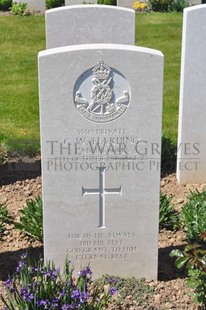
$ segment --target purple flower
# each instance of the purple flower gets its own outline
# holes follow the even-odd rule
[[[75,309],[74,306],[75,305],[73,305],[66,304],[62,306],[61,310],[71,310]]]
[[[13,283],[11,279],[9,278],[10,279],[6,279],[8,280],[4,282],[4,286],[12,293],[14,293],[14,288],[12,287]]]
[[[78,299],[80,298],[80,291],[79,293],[78,289],[74,290],[73,289],[71,296],[71,298]]]
[[[16,269],[16,272],[20,272],[21,270],[26,264],[24,261],[19,261],[18,265]]]
[[[31,302],[34,298],[34,296],[32,292],[28,292],[28,287],[23,287],[21,288],[20,289],[20,293],[23,299],[29,302]]]
[[[56,269],[52,272],[51,276],[53,281],[54,280],[55,280],[59,274],[60,272],[60,268],[55,268]]]
[[[67,261],[67,265],[70,265],[71,264],[71,260],[69,258]]]
[[[52,306],[54,307],[58,307],[59,299],[60,298],[56,297],[52,300]]]
[[[33,271],[36,273],[38,273],[39,269],[38,267],[33,267]]]
[[[110,287],[109,292],[109,294],[114,295],[117,293],[117,288],[115,287]]]
[[[52,301],[51,306],[52,310],[54,307],[54,309],[58,309],[59,304],[59,300],[58,297],[55,297]]]
[[[66,290],[62,291],[59,292],[61,297],[64,298],[66,294]]]
[[[83,302],[87,302],[89,299],[89,294],[86,292],[81,292],[80,295],[80,300],[83,304]]]
[[[40,283],[37,281],[36,280],[33,284],[34,289],[35,288],[38,287]]]
[[[86,292],[81,292],[77,289],[76,289],[72,291],[71,298],[75,299],[77,302],[79,307],[81,307],[81,306],[83,303],[88,301],[89,297],[88,293]]]
[[[109,277],[106,277],[106,279],[107,283],[114,284],[115,284],[119,281],[117,279]]]
[[[92,272],[89,266],[86,267],[86,268],[78,272],[79,277],[84,277],[88,276],[91,277],[92,276]]]
[[[34,298],[34,297],[33,293],[26,293],[22,295],[23,299],[27,301],[27,302],[31,302]]]
[[[48,276],[49,278],[51,275],[51,271],[45,271],[44,275]]]
[[[45,300],[40,300],[36,302],[36,304],[38,307],[42,306],[46,306],[47,305],[47,301]]]
[[[22,287],[24,288],[20,288],[20,293],[23,297],[23,295],[28,293],[27,287]]]
[[[21,259],[24,259],[22,260],[26,259],[27,255],[26,253],[25,253],[21,255]]]
[[[6,279],[8,280],[4,282],[4,286],[7,288],[10,288],[12,283],[12,281],[9,277],[9,279]]]
[[[88,266],[87,265],[86,270],[87,275],[92,276],[92,272],[90,267]]]

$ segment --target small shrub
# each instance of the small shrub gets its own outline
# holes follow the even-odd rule
[[[42,199],[39,195],[36,199],[32,200],[27,200],[26,205],[24,209],[20,211],[21,215],[20,219],[20,223],[15,223],[15,228],[19,229],[20,230],[29,236],[34,238],[40,241],[43,241],[43,212]]]
[[[171,257],[176,257],[175,263],[177,268],[181,268],[186,267],[188,273],[188,277],[185,282],[187,287],[191,288],[194,291],[190,294],[195,303],[201,304],[201,309],[206,309],[206,248],[201,245],[194,245],[190,244],[185,247],[184,251],[177,250],[173,250],[170,254]]]
[[[29,10],[28,9],[27,3],[23,3],[23,2],[16,3],[14,2],[11,9],[12,14],[17,15],[24,16],[29,15],[31,14]]]
[[[190,194],[187,201],[183,206],[180,214],[181,220],[182,223],[186,234],[186,240],[192,243],[197,241],[197,243],[202,242],[201,238],[200,237],[201,234],[206,231],[206,189],[201,193],[197,190],[193,192],[190,192]]]
[[[12,149],[12,152],[8,152],[10,157],[23,157],[25,156],[34,157],[40,153],[40,146],[39,141],[31,139],[32,140],[17,139],[15,140],[9,140],[8,142],[10,146],[10,149]]]
[[[159,228],[161,229],[165,228],[166,229],[171,229],[171,230],[180,228],[179,227],[179,218],[178,213],[174,210],[174,206],[171,203],[173,196],[167,197],[165,194],[161,193],[160,194],[160,202],[159,221]]]
[[[172,5],[172,11],[179,12],[183,12],[183,11],[185,8],[190,6],[189,2],[186,0],[175,0],[173,4]]]
[[[174,170],[176,164],[177,148],[177,147],[163,132],[162,136],[162,140],[161,159],[161,170],[164,171],[162,172],[167,171],[165,172]]]
[[[147,284],[144,278],[140,279],[136,279],[135,277],[129,278],[122,278],[108,275],[104,275],[104,276],[94,282],[94,285],[98,287],[103,287],[109,283],[112,287],[113,285],[117,289],[119,298],[118,297],[118,302],[120,303],[124,301],[127,296],[131,296],[140,304],[148,305],[148,300],[152,299],[155,293],[155,290]]]
[[[7,147],[4,143],[0,143],[0,165],[5,163],[8,159],[8,151]]]
[[[151,7],[152,11],[164,12],[168,12],[171,11],[173,3],[174,3],[174,0],[149,0]]]
[[[7,298],[2,297],[3,302],[5,305],[7,310],[12,310],[16,309],[20,310],[53,309],[69,310],[68,309],[100,310],[104,308],[117,292],[116,288],[110,286],[110,284],[105,285],[103,288],[93,287],[91,278],[92,276],[92,272],[89,266],[80,271],[76,280],[73,276],[73,269],[70,265],[70,260],[66,263],[63,273],[51,263],[44,264],[42,260],[33,266],[27,261],[25,255],[23,255],[16,270],[15,275],[7,280],[4,284],[7,294]]]
[[[46,8],[49,9],[55,8],[58,7],[64,6],[64,0],[46,0]]]
[[[149,7],[147,3],[146,2],[136,1],[133,5],[132,9],[133,8],[136,12],[142,12],[149,11]]]
[[[6,206],[0,205],[0,240],[1,240],[3,236],[6,229],[6,224],[8,224],[12,223],[12,219],[10,215],[9,217],[8,208],[7,210]]]
[[[114,0],[98,0],[98,4],[111,5],[112,5],[116,6],[116,2],[118,1]]]
[[[0,11],[9,11],[9,10],[12,6],[12,0],[0,0]]]

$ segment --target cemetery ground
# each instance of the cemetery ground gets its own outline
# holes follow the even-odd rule
[[[39,128],[37,74],[37,52],[45,49],[44,24],[44,16],[38,16],[20,17],[10,16],[0,16],[0,76],[1,80],[0,111],[1,118],[0,131],[0,141],[2,156],[5,155],[3,145],[10,156],[21,156],[26,155],[33,156],[39,153]],[[159,274],[158,281],[148,281],[138,284],[128,280],[129,292],[121,305],[111,305],[106,309],[143,309],[152,310],[176,309],[180,310],[187,309],[198,309],[188,295],[189,290],[184,285],[186,275],[184,271],[177,270],[174,264],[174,260],[168,256],[172,249],[183,249],[185,242],[182,230],[175,231],[161,230],[159,237]],[[161,50],[165,56],[164,101],[163,129],[172,141],[176,143],[177,131],[178,97],[179,87],[180,57],[182,14],[173,13],[167,14],[158,14],[138,14],[136,20],[136,44],[142,46]],[[19,211],[24,207],[26,200],[37,197],[41,192],[41,177],[39,173],[8,175],[0,172],[0,203],[7,206],[10,214],[17,222],[20,217]],[[21,254],[28,250],[30,257],[34,260],[43,254],[43,244],[28,238],[10,225],[7,225],[6,233],[1,242],[0,253],[0,289],[8,274],[12,274],[15,269]],[[197,188],[202,190],[204,185],[178,186],[174,173],[161,178],[161,188],[162,192],[175,196],[173,200],[178,211],[184,202],[189,191]],[[0,302],[0,308],[4,307]]]
[[[124,309],[138,310],[143,309],[152,310],[165,310],[173,309],[180,310],[187,309],[189,310],[198,309],[198,306],[191,301],[191,297],[188,296],[189,290],[185,286],[186,272],[175,268],[174,259],[168,256],[173,249],[183,249],[185,243],[183,230],[174,231],[173,230],[160,230],[159,239],[159,256],[158,281],[142,281],[138,282],[131,279],[126,281],[128,288],[127,296],[121,305],[112,304],[106,308],[111,310]],[[19,211],[24,208],[26,200],[34,198],[41,194],[41,179],[40,174],[34,172],[25,175],[24,173],[5,175],[1,177],[0,200],[1,204],[7,205],[10,215],[17,221],[19,221],[20,215]],[[0,288],[2,291],[3,283],[7,278],[8,274],[12,274],[15,270],[21,255],[28,251],[32,262],[43,255],[43,244],[26,236],[11,225],[7,225],[6,233],[1,242],[0,253]],[[204,188],[204,184],[198,186],[194,184],[185,186],[177,184],[175,173],[166,176],[161,179],[161,191],[169,196],[174,194],[173,202],[178,211],[185,201],[190,190],[199,189],[200,191]],[[0,309],[4,308],[1,302],[0,303]]]

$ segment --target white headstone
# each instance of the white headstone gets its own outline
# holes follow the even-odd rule
[[[44,242],[45,258],[53,260],[60,267],[67,254],[77,270],[89,263],[96,277],[106,273],[115,275],[145,277],[151,279],[157,279],[158,242],[159,194],[160,172],[159,166],[160,158],[163,69],[163,54],[158,51],[137,47],[120,45],[91,44],[58,48],[40,52],[39,57],[39,76],[41,119],[41,137],[44,217]]]
[[[46,12],[46,41],[47,49],[63,46],[79,44],[100,43],[127,44],[135,45],[135,11],[122,8],[118,8],[113,6],[99,5],[78,5],[76,6],[68,6],[50,10]]]
[[[65,0],[65,6],[70,5],[85,4],[97,4],[97,0]]]
[[[202,0],[190,0],[189,3],[191,5],[198,5],[202,4]]]
[[[32,11],[37,12],[44,13],[46,9],[46,0],[13,0],[13,2],[20,3],[18,2],[27,3],[28,9]]]
[[[134,4],[136,1],[134,0],[117,0],[117,6],[128,8],[132,9]]]
[[[190,8],[184,10],[183,32],[182,51],[181,76],[180,95],[179,127],[178,136],[178,143],[177,178],[180,183],[197,183],[206,182],[206,99],[206,89],[205,85],[206,77],[206,69],[205,71],[206,57],[206,5],[201,5]]]

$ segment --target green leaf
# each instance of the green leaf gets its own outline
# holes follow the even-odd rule
[[[186,244],[184,251],[187,252],[188,252],[195,249],[196,247],[196,246],[192,244],[188,244],[187,246]]]
[[[185,264],[188,260],[188,258],[186,257],[178,257],[175,262],[176,267],[179,269],[181,269]]]
[[[15,223],[15,228],[20,230],[25,233],[29,236],[41,241],[43,241],[43,211],[42,200],[40,196],[33,200],[28,200],[25,207],[21,212],[20,223]]]
[[[186,281],[186,286],[194,290],[200,285],[200,281],[198,280],[193,279],[195,278],[188,278]]]
[[[174,209],[174,207],[171,203],[173,196],[167,197],[165,194],[161,193],[160,194],[160,201],[159,220],[159,226],[161,230],[161,228],[170,229],[177,229],[179,226],[179,218],[177,213]]]
[[[183,206],[180,213],[181,222],[182,222],[186,235],[186,239],[190,242],[195,242],[200,243],[204,241],[204,237],[203,235],[206,230],[206,189],[204,189],[201,193],[197,190],[193,192],[190,192],[190,194],[187,199],[187,201]]]
[[[183,253],[181,253],[183,252],[178,249],[174,249],[176,250],[172,250],[169,255],[171,257],[184,257]]]

